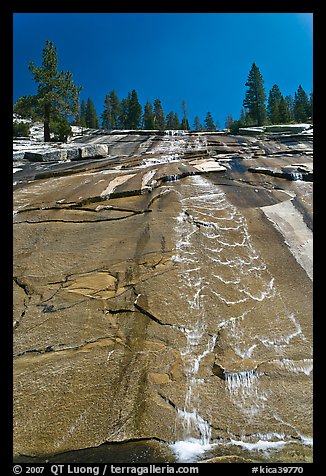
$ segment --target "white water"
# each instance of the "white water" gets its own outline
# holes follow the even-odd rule
[[[303,179],[303,175],[302,173],[297,171],[298,172],[291,172],[291,176],[292,180],[297,181],[302,181]]]
[[[199,457],[203,455],[212,448],[212,445],[203,443],[200,439],[193,438],[188,438],[188,440],[178,441],[170,445],[170,447],[175,454],[179,462],[183,462],[187,463],[196,461]]]
[[[201,176],[194,176],[182,185],[182,210],[176,221],[177,244],[173,260],[179,268],[180,296],[183,303],[183,312],[187,317],[186,325],[182,328],[186,338],[186,345],[181,351],[186,379],[186,386],[184,406],[178,410],[177,422],[178,440],[171,446],[179,462],[195,461],[217,445],[212,438],[212,427],[208,407],[202,402],[201,394],[205,384],[205,359],[212,358],[219,330],[223,329],[225,338],[239,360],[255,357],[255,353],[262,349],[279,357],[280,366],[291,372],[302,372],[308,375],[311,371],[311,362],[303,361],[295,365],[285,359],[285,352],[294,340],[306,340],[301,327],[294,313],[289,311],[278,294],[275,281],[261,257],[254,247],[245,218],[238,209],[227,200],[223,191]],[[257,371],[254,364],[252,368],[225,372],[225,385],[235,409],[250,422],[257,424],[263,414],[270,411],[271,396],[261,384],[262,373]],[[253,441],[237,440],[233,438],[233,443],[248,449],[264,450],[281,448],[286,443],[270,438]],[[261,329],[252,318],[257,308],[264,300],[266,315],[259,316]],[[220,316],[215,309],[224,309]]]

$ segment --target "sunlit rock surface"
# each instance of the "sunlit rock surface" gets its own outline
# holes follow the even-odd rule
[[[89,134],[72,140],[68,147],[101,145],[107,152],[105,157],[49,163],[31,163],[23,159],[14,163],[14,455],[46,457],[83,448],[89,453],[78,452],[79,461],[89,460],[90,448],[99,447],[103,458],[104,443],[122,442],[127,460],[133,462],[132,444],[144,442],[143,461],[196,461],[227,462],[256,461],[312,461],[312,182],[258,172],[260,168],[282,169],[293,165],[312,172],[312,142],[299,140],[290,144],[279,139],[191,133],[179,135],[123,131],[113,134]],[[154,444],[162,450],[149,451]]]

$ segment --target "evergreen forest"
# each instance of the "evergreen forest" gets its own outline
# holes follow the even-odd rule
[[[71,72],[65,71],[57,72],[58,59],[55,46],[51,41],[47,41],[43,53],[43,61],[42,66],[37,67],[30,61],[29,71],[33,74],[33,78],[38,85],[37,94],[30,96],[22,96],[15,103],[12,111],[23,118],[44,122],[44,141],[50,141],[50,132],[55,132],[60,139],[71,134],[71,124],[85,128],[109,130],[137,129],[152,130],[180,130],[213,131],[220,129],[220,125],[213,117],[209,110],[202,121],[197,114],[191,127],[189,123],[186,100],[182,100],[182,118],[174,111],[164,112],[163,106],[159,97],[152,102],[148,100],[143,107],[139,101],[137,92],[134,88],[126,97],[120,99],[114,89],[110,90],[106,95],[103,102],[103,110],[99,116],[91,98],[79,100],[79,96],[82,89],[74,84]],[[239,118],[235,119],[229,114],[225,120],[225,127],[230,129],[231,133],[237,133],[240,127],[257,126],[273,124],[283,124],[299,122],[313,122],[313,93],[307,94],[300,84],[293,95],[283,95],[278,85],[274,84],[268,93],[265,88],[263,77],[257,65],[253,63],[249,72],[246,87],[246,91]]]

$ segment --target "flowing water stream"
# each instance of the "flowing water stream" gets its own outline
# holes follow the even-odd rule
[[[299,346],[307,341],[295,314],[288,309],[276,287],[274,278],[253,244],[245,218],[238,209],[228,201],[224,192],[202,176],[193,176],[182,187],[182,210],[176,222],[177,243],[174,261],[179,265],[180,291],[183,311],[187,316],[187,324],[183,331],[186,338],[186,345],[181,351],[186,379],[186,386],[184,406],[178,410],[177,423],[181,423],[178,440],[171,445],[179,462],[195,461],[203,455],[220,445],[239,447],[251,451],[268,451],[282,448],[293,441],[293,429],[297,440],[305,444],[309,440],[296,429],[292,422],[282,420],[278,404],[273,404],[273,390],[260,382],[264,372],[259,371],[257,360],[264,361],[274,360],[278,365],[290,372],[309,374],[312,368],[312,359],[296,361],[286,357],[294,342]],[[202,364],[214,351],[221,332],[228,343],[230,360],[224,362],[230,369],[224,368],[223,375],[226,397],[236,412],[252,427],[263,426],[267,431],[255,433],[251,438],[235,436],[231,432],[227,440],[217,442],[212,436],[213,424],[203,402],[208,376]],[[287,428],[292,428],[292,433],[268,431],[268,422],[281,419]],[[243,427],[243,434],[248,433],[248,429]]]

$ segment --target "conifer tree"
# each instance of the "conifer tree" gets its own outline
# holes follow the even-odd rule
[[[190,130],[190,128],[189,124],[188,119],[184,117],[181,122],[181,130]]]
[[[254,124],[259,126],[265,124],[266,120],[266,105],[265,107],[266,96],[263,79],[258,67],[253,62],[251,69],[249,73],[247,82],[245,84],[248,88],[246,92],[244,102],[243,100],[243,105],[248,111],[249,116],[253,120]]]
[[[229,129],[231,125],[234,121],[233,122],[233,118],[231,114],[229,114],[226,119],[225,122],[225,126],[228,130]]]
[[[86,114],[87,109],[86,104],[84,100],[81,101],[80,110],[80,126],[85,128],[87,127]]]
[[[109,129],[110,127],[111,119],[110,102],[109,95],[107,95],[105,96],[104,105],[104,110],[101,115],[102,124],[102,128],[105,129]]]
[[[38,121],[42,120],[42,107],[38,106],[38,102],[35,96],[21,96],[16,102],[13,106],[13,112],[25,119],[30,119],[34,121]]]
[[[250,119],[248,114],[244,107],[242,107],[240,115],[239,121],[241,125],[238,127],[243,127],[251,125],[250,124]]]
[[[193,126],[194,130],[199,131],[203,129],[203,127],[198,116],[195,116],[194,120],[194,124]]]
[[[143,121],[143,128],[146,130],[153,130],[154,128],[154,116],[152,103],[149,101],[147,101],[144,108]]]
[[[271,124],[276,124],[280,123],[280,113],[279,108],[281,100],[283,97],[281,92],[279,88],[276,84],[274,84],[269,93],[268,99],[267,110],[267,115],[269,120]]]
[[[127,98],[123,98],[119,104],[118,106],[117,115],[117,129],[127,129],[129,128],[128,123],[128,117],[129,101],[129,97]]]
[[[117,95],[113,89],[105,98],[104,105],[104,110],[101,116],[102,122],[102,127],[106,129],[117,129],[118,113],[119,100]]]
[[[43,57],[42,66],[36,67],[32,60],[29,64],[29,71],[33,74],[33,78],[38,84],[37,94],[35,97],[38,110],[41,111],[41,115],[44,125],[44,142],[50,141],[50,120],[54,117],[67,117],[78,113],[79,102],[78,98],[81,88],[76,86],[73,81],[71,72],[67,71],[58,72],[58,59],[56,49],[52,41],[46,40],[45,48],[43,50]]]
[[[289,116],[289,120],[290,122],[294,120],[294,114],[293,110],[294,100],[292,96],[291,95],[287,95],[286,97],[285,95],[285,100],[287,107]]]
[[[284,98],[282,97],[279,104],[279,119],[281,124],[285,124],[290,122],[290,115],[289,111],[288,106]]]
[[[88,128],[91,128],[95,129],[99,128],[99,122],[96,110],[94,104],[90,98],[89,97],[87,101],[86,112],[86,124]]]
[[[181,124],[177,113],[174,113],[174,130],[180,130],[181,128]]]
[[[166,126],[166,123],[163,108],[161,102],[159,98],[157,98],[154,102],[154,123],[155,129],[164,130]]]
[[[129,97],[128,112],[127,116],[128,128],[133,129],[139,129],[141,121],[142,113],[142,108],[138,100],[138,96],[136,90],[134,89],[131,93]]]
[[[166,129],[169,130],[173,130],[175,129],[174,125],[174,121],[175,115],[173,111],[170,111],[166,116]]]
[[[182,102],[183,117],[181,123],[181,129],[184,130],[189,130],[190,128],[187,116],[188,112],[187,105],[186,107],[186,102],[184,99]]]
[[[166,115],[166,129],[171,130],[180,130],[181,128],[181,126],[177,113],[176,113],[172,111]]]
[[[293,110],[294,116],[294,120],[300,122],[305,122],[309,119],[310,115],[310,109],[308,97],[301,85],[299,85],[298,90],[295,92]]]
[[[205,127],[203,128],[207,131],[215,131],[216,129],[213,119],[212,114],[209,112],[208,111],[206,117],[204,121]]]

